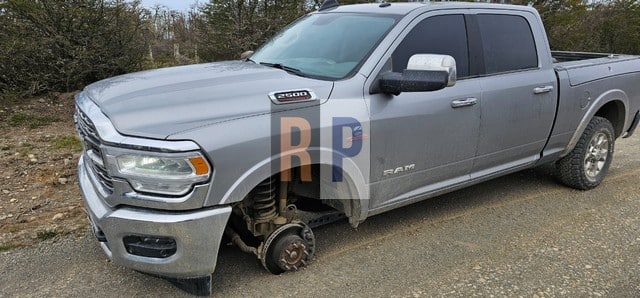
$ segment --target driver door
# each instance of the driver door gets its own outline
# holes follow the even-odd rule
[[[393,51],[389,51],[383,59],[386,63],[375,70],[368,86],[376,84],[377,77],[388,71],[399,72],[406,68],[409,57],[415,54],[446,54],[455,58],[457,67],[458,81],[456,85],[432,92],[404,92],[397,96],[386,94],[365,94],[370,108],[371,130],[371,208],[375,209],[403,201],[410,198],[468,180],[472,166],[478,142],[481,108],[481,89],[478,81],[470,78],[471,74],[465,19],[463,14],[435,15],[431,14],[416,20],[409,26]]]

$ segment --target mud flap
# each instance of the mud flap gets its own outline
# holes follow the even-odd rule
[[[207,296],[211,295],[212,291],[212,274],[204,277],[190,278],[164,278],[180,289],[190,294],[198,296]]]
[[[637,112],[636,112],[635,116],[629,129],[624,135],[623,138],[627,138],[631,136],[632,136],[640,121],[640,111],[639,111]]]

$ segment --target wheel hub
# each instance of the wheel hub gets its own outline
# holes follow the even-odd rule
[[[310,228],[306,225],[302,223],[289,223],[278,228],[268,236],[264,243],[260,253],[260,260],[265,268],[271,273],[278,274],[288,271],[297,270],[301,267],[305,266],[312,258],[315,250],[315,238]]]
[[[606,134],[602,132],[598,132],[600,133],[595,134],[589,143],[585,157],[584,162],[584,167],[585,173],[588,179],[595,182],[597,176],[598,176],[604,167],[606,163],[609,149],[609,141]]]
[[[282,252],[280,260],[280,267],[286,270],[296,270],[300,267],[306,265],[305,257],[309,255],[307,251],[307,246],[300,240],[296,240],[288,244],[283,252]]]

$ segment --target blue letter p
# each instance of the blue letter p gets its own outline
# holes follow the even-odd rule
[[[356,156],[361,151],[362,147],[363,133],[361,123],[356,119],[349,117],[334,117],[332,125],[333,164],[332,166],[333,170],[332,177],[333,182],[340,182],[343,180],[342,171],[343,158]],[[343,134],[345,126],[349,128],[352,135],[346,138]],[[343,147],[344,140],[351,141],[351,146],[347,148]]]

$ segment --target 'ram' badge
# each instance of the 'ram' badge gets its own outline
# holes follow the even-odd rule
[[[293,103],[309,101],[312,101],[317,99],[313,91],[306,89],[301,89],[299,90],[271,92],[269,96],[273,103],[278,104]]]

